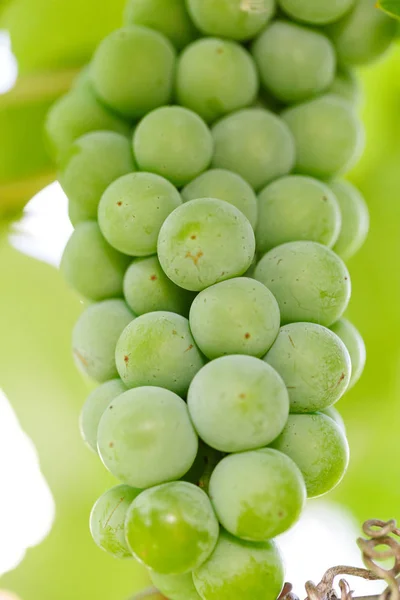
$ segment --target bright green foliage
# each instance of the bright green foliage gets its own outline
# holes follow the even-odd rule
[[[344,14],[350,10],[356,0],[335,0],[331,1],[323,0],[279,0],[280,5],[287,15],[295,20],[301,21],[315,25],[322,25],[336,21],[341,18]]]
[[[320,244],[314,242],[301,241],[284,244],[269,251],[258,264],[255,270],[254,277],[268,287],[277,299],[281,314],[281,320],[283,324],[299,321],[309,321],[329,326],[341,317],[347,306],[351,295],[351,286],[349,273],[343,261],[331,250]]]
[[[279,179],[271,183],[260,192],[258,199],[259,217],[255,233],[258,253],[262,254],[275,247],[287,242],[303,240],[318,242],[332,248],[339,235],[342,222],[340,209],[335,196],[327,185],[313,178],[299,175],[291,175]]]
[[[255,64],[249,52],[237,43],[215,38],[204,38],[193,43],[185,49],[178,60],[176,82],[176,92],[179,103],[197,112],[205,121],[210,122],[233,111],[251,105],[255,99],[258,91],[258,76]]]
[[[369,212],[365,200],[357,188],[347,181],[341,180],[337,180],[330,183],[330,187],[337,199],[339,204],[342,216],[342,224],[339,236],[333,249],[340,256],[345,260],[351,258],[361,247],[366,239],[369,229]]]
[[[135,556],[154,571],[165,574],[183,574],[203,564],[213,551],[218,538],[219,526],[209,499],[201,489],[191,483],[183,482],[172,482],[145,491],[132,503],[126,518],[126,539]]]
[[[213,142],[210,132],[204,121],[195,113],[185,108],[176,106],[166,106],[153,111],[144,117],[136,129],[133,142],[135,158],[141,170],[153,172],[165,177],[178,186],[184,185],[197,176],[207,168],[212,158]]]
[[[125,274],[123,286],[125,299],[127,303],[136,315],[141,315],[149,312],[160,311],[167,311],[177,313],[184,316],[188,316],[191,303],[193,299],[193,294],[177,286],[166,276],[159,263],[157,256],[152,256],[148,257],[134,259]]]
[[[342,66],[337,72],[331,85],[327,90],[327,93],[337,95],[350,102],[356,105],[360,103],[362,95],[360,84],[355,72],[350,68],[346,68]]]
[[[109,107],[129,119],[141,117],[149,111],[170,101],[172,90],[175,61],[175,51],[168,39],[159,32],[140,26],[131,26],[114,31],[101,42],[94,55],[90,69],[91,78],[95,91]]]
[[[125,538],[125,520],[127,512],[132,502],[142,491],[126,485],[120,485],[110,489],[97,500],[91,512],[90,519],[90,528],[93,539],[98,546],[116,558],[132,558],[132,554],[127,545]]]
[[[86,218],[81,220],[96,219],[99,201],[106,188],[116,179],[135,170],[131,145],[127,137],[108,131],[97,131],[85,135],[75,141],[69,148],[60,167],[59,179],[64,191],[73,205],[78,206]],[[74,218],[74,225],[78,220]]]
[[[332,177],[349,169],[359,157],[363,149],[364,143],[364,136],[362,126],[351,104],[336,95],[329,94],[288,109],[282,115],[284,120],[289,127],[294,137],[297,157],[295,168],[296,172],[302,173],[324,179]]]
[[[210,497],[218,518],[223,527],[231,533],[241,538],[253,541],[264,541],[272,538],[289,529],[299,518],[305,503],[306,493],[303,477],[295,463],[284,454],[275,450],[262,448],[262,449],[234,454],[226,457],[218,464],[211,477],[210,484]]]
[[[89,447],[95,452],[97,452],[97,432],[100,420],[106,409],[113,400],[127,389],[120,379],[113,379],[102,384],[96,388],[90,393],[83,406],[80,416],[80,429],[82,437]]]
[[[214,157],[212,163],[212,167],[227,169],[235,172],[242,176],[252,187],[258,190],[277,177],[285,175],[290,172],[294,165],[295,159],[295,150],[293,138],[287,126],[280,118],[266,110],[258,108],[252,108],[239,111],[220,120],[212,129],[215,146]]]
[[[118,252],[108,244],[102,235],[96,221],[86,221],[78,224],[67,244],[61,262],[61,269],[68,284],[80,294],[86,298],[97,301],[122,295],[123,277],[130,259]]]
[[[191,573],[187,573],[179,575],[167,575],[151,572],[150,576],[154,585],[167,597],[171,600],[201,600],[201,598],[197,592],[193,582],[193,578]]]
[[[98,382],[104,382],[118,376],[115,360],[115,350],[118,339],[124,329],[135,317],[123,300],[111,299],[90,305],[81,315],[73,329],[72,338],[73,354],[75,362],[81,371]]]
[[[157,387],[140,387],[126,392],[116,398],[108,407],[101,418],[98,430],[98,451],[103,462],[113,475],[123,482],[138,488],[145,488],[182,477],[190,468],[195,460],[198,444],[196,435],[189,418],[187,406],[183,400],[168,390]]]
[[[191,15],[197,27],[206,35],[214,35],[241,41],[249,40],[257,34],[265,25],[273,15],[275,8],[275,0],[263,0],[262,5],[262,10],[254,11],[246,10],[243,4],[242,0],[209,0],[186,0]]]
[[[293,323],[283,327],[272,347],[264,358],[282,377],[289,391],[290,405],[291,412],[314,412],[333,405],[345,392],[349,384],[351,372],[351,363],[349,354],[344,344],[337,335],[333,334],[329,329],[313,323]]]
[[[124,19],[126,25],[141,25],[163,33],[175,45],[177,49],[182,49],[196,37],[197,33],[186,10],[185,4],[185,0],[128,0],[126,4]]]
[[[192,333],[197,344],[203,353],[210,359],[229,354],[243,354],[262,357],[271,346],[278,334],[280,323],[280,315],[278,305],[272,293],[261,283],[250,278],[240,277],[221,282],[207,288],[198,294],[191,307],[189,320]]]
[[[378,7],[375,0],[357,0],[352,10],[329,28],[329,33],[335,45],[340,63],[352,65],[362,65],[374,61],[385,53],[397,35],[397,25],[396,21],[383,13]]]
[[[346,472],[349,459],[349,449],[345,435],[341,427],[329,416],[322,414],[312,414],[308,415],[290,415],[286,427],[277,440],[272,444],[274,448],[288,455],[300,468],[306,484],[308,497],[319,496],[328,492],[338,484]]]
[[[335,72],[336,62],[334,47],[328,38],[321,33],[310,28],[286,21],[276,20],[257,38],[252,47],[252,52],[259,70],[263,85],[278,99],[286,103],[295,103],[303,101],[325,90],[333,81]]]
[[[152,173],[137,172],[122,176],[111,184],[103,194],[99,204],[98,215],[100,229],[108,242],[119,251],[132,256],[145,256],[155,254],[157,247],[157,240],[160,229],[167,216],[183,202],[177,190],[169,181],[164,178]]]
[[[190,331],[188,320],[182,316],[171,312],[160,311],[145,314],[139,317],[124,330],[118,342],[116,350],[116,365],[121,378],[128,387],[136,387],[150,385],[156,385],[170,390],[180,395],[185,395],[193,377],[204,364],[204,359],[197,347]]]
[[[201,597],[210,600],[230,600],[238,598],[242,600],[276,600],[282,588],[284,580],[284,569],[281,557],[274,542],[253,543],[238,539],[221,530],[217,545],[209,560],[192,574],[195,586]]]
[[[333,325],[331,326],[331,330],[343,341],[349,353],[351,361],[352,368],[349,388],[353,387],[358,382],[364,370],[366,359],[366,348],[362,337],[354,325],[346,319],[342,318]]]
[[[199,291],[218,282],[243,274],[248,268],[253,260],[255,249],[254,232],[249,222],[237,208],[221,200],[210,198],[202,198],[185,203],[168,216],[161,229],[158,241],[158,255],[163,270],[172,281],[185,289]]]
[[[241,177],[237,174],[224,169],[210,169],[192,181],[184,187],[181,193],[184,202],[204,197],[220,199],[236,206],[247,218],[254,229],[257,221],[257,199],[253,190],[249,184]]]
[[[243,355],[234,355],[220,358],[210,362],[200,370],[191,383],[188,395],[188,405],[191,418],[199,437],[210,446],[224,452],[237,452],[266,446],[279,435],[286,423],[289,411],[289,398],[284,382],[275,370],[259,359]]]

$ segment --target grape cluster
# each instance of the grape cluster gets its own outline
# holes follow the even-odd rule
[[[104,39],[69,93],[55,104],[47,117],[47,137],[59,170],[59,179],[69,199],[69,214],[75,229],[65,249],[61,268],[69,284],[89,302],[73,331],[73,355],[80,370],[100,384],[88,397],[81,414],[82,437],[121,484],[106,492],[95,504],[89,521],[93,538],[100,547],[118,558],[135,557],[147,566],[154,584],[171,600],[276,600],[284,579],[282,560],[273,539],[297,522],[307,498],[323,495],[339,483],[347,468],[349,453],[343,423],[333,404],[360,378],[366,357],[362,339],[352,324],[342,317],[351,296],[350,276],[344,262],[362,246],[368,230],[368,210],[358,190],[339,177],[358,159],[363,146],[363,131],[355,109],[360,95],[353,68],[377,58],[388,48],[396,33],[396,24],[374,7],[374,0],[278,0],[224,0],[128,0],[124,26]]]

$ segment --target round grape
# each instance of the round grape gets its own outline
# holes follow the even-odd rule
[[[148,567],[159,573],[166,574],[183,574],[203,564],[213,551],[218,538],[219,526],[207,494],[195,485],[185,482],[172,482],[147,490],[138,496],[132,504],[127,514],[125,530],[128,544],[135,556]]]
[[[295,148],[293,138],[288,127],[280,118],[268,111],[259,108],[243,109],[220,120],[212,129],[215,147],[214,156],[212,163],[212,167],[227,169],[237,173],[243,177],[254,189],[258,190],[277,177],[285,175],[290,172],[294,165],[295,159]]]
[[[97,500],[91,512],[90,519],[90,530],[95,543],[102,549],[113,556],[120,559],[127,558],[132,558],[132,554],[128,547],[125,539],[124,528],[125,520],[127,512],[133,500],[140,494],[141,490],[136,489],[126,485],[120,485],[110,489]]]
[[[101,417],[98,429],[98,451],[105,466],[113,475],[123,482],[138,488],[147,488],[168,481],[181,478],[190,468],[196,457],[198,444],[197,437],[190,421],[187,407],[184,401],[175,394],[166,389],[148,386],[128,390],[113,400]]]
[[[124,329],[135,317],[123,300],[117,299],[112,299],[90,305],[79,318],[73,330],[72,337],[73,355],[78,368],[85,374],[99,382],[103,382],[118,377],[118,373],[115,363],[115,350],[118,339]]]
[[[289,456],[297,465],[301,471],[306,484],[308,498],[319,496],[332,490],[342,479],[347,469],[349,458],[349,450],[346,438],[340,426],[335,423],[333,419],[323,414],[315,414],[307,415],[290,415],[286,426],[281,435],[272,443],[273,447]]]
[[[90,215],[90,211],[81,205],[76,202],[69,200],[68,203],[68,216],[71,224],[75,227],[80,223],[87,221],[91,219]]]
[[[174,44],[177,49],[182,49],[196,37],[197,33],[186,10],[185,4],[185,0],[128,0],[125,10],[124,20],[126,26],[135,25],[142,25],[158,31],[165,35]]]
[[[180,395],[185,395],[192,379],[205,362],[190,332],[188,320],[182,316],[171,312],[158,311],[145,314],[139,317],[124,330],[117,344],[116,353],[116,362],[118,371],[122,380],[129,388],[150,385],[154,385],[166,388]]]
[[[92,221],[86,221],[78,224],[67,244],[62,257],[61,269],[68,284],[84,297],[96,301],[122,295],[123,280],[124,274],[129,263],[129,259],[110,246],[103,237],[96,222]]]
[[[168,575],[150,572],[150,576],[153,583],[160,592],[171,600],[201,600],[201,598],[197,592],[193,582],[193,578],[191,573],[187,573],[179,575]]]
[[[234,599],[247,600],[276,600],[280,593],[284,580],[284,569],[282,560],[278,550],[273,541],[258,543],[247,542],[236,538],[222,530],[215,549],[210,558],[199,568],[194,571],[193,578],[195,586],[202,599],[213,600],[230,600]]]
[[[213,150],[213,142],[211,134],[205,122],[195,113],[185,108],[176,106],[166,106],[153,111],[144,117],[136,129],[133,140],[135,158],[141,170],[153,172],[165,177],[178,186],[183,186],[204,171],[211,162]]]
[[[341,225],[341,212],[335,196],[328,186],[314,178],[298,175],[294,175],[281,178],[271,183],[260,192],[258,199],[259,217],[255,233],[256,239],[257,251],[262,254],[275,247],[287,242],[303,240],[315,241],[330,247],[335,243],[339,236]]]
[[[63,189],[70,201],[80,206],[87,216],[85,220],[96,219],[99,201],[103,193],[110,184],[118,178],[135,170],[131,145],[127,137],[110,131],[95,131],[87,134],[76,140],[71,146],[60,167],[59,180]]]
[[[261,283],[249,278],[241,277],[218,283],[200,292],[194,300],[190,310],[190,327],[195,340],[200,349],[210,360],[227,354],[243,354],[262,357],[271,346],[278,335],[280,324],[280,314],[278,304],[271,292]]]
[[[176,92],[179,103],[195,111],[207,122],[213,122],[218,118],[235,110],[251,105],[257,95],[259,83],[256,67],[250,53],[237,43],[215,38],[203,38],[193,43],[185,49],[178,60],[176,80]]]
[[[349,389],[355,385],[359,380],[364,370],[366,359],[366,351],[364,342],[362,337],[354,325],[346,319],[342,318],[333,325],[331,326],[331,330],[340,338],[346,347],[349,353],[352,367]]]
[[[108,242],[119,251],[132,256],[147,256],[155,253],[157,248],[157,241],[160,228],[167,216],[182,203],[180,195],[176,188],[166,179],[152,173],[139,172],[126,175],[113,182],[103,194],[99,204],[98,215],[100,229]]]
[[[93,451],[97,453],[97,432],[100,420],[107,407],[115,398],[127,390],[127,389],[120,379],[113,379],[102,384],[90,393],[83,406],[80,416],[80,429],[82,437],[87,444]]]
[[[219,520],[223,527],[235,536],[252,541],[264,541],[272,538],[289,529],[299,519],[306,500],[306,489],[302,475],[295,463],[284,454],[275,450],[263,448],[255,451],[233,454],[224,458],[217,466],[211,477],[209,491],[211,500]]]
[[[184,202],[205,197],[223,200],[235,206],[245,215],[254,229],[257,222],[257,198],[251,186],[241,177],[235,173],[224,169],[210,169],[192,181],[183,188],[181,195]]]
[[[171,98],[175,66],[175,51],[169,40],[159,32],[140,26],[130,26],[113,31],[102,41],[95,52],[90,68],[91,80],[97,94],[108,106],[128,119],[135,119],[144,115],[149,111],[169,102]]]
[[[252,53],[258,67],[263,85],[277,98],[286,103],[295,103],[303,101],[325,90],[333,81],[336,65],[335,50],[330,40],[323,34],[310,28],[286,21],[276,20],[264,30],[254,43],[252,47]]]
[[[354,164],[361,154],[364,144],[364,135],[362,126],[351,104],[336,95],[329,94],[285,110],[282,116],[294,136],[297,158],[295,171],[324,179],[329,178],[347,170]]]
[[[236,207],[221,200],[210,198],[202,198],[185,203],[170,214],[161,228],[158,240],[158,256],[162,267],[167,276],[176,284],[191,291],[200,291],[218,282],[243,274],[248,268],[253,260],[255,249],[254,233],[250,223]]]
[[[255,270],[254,277],[270,289],[279,303],[282,324],[300,321],[309,321],[329,326],[340,318],[347,307],[351,293],[351,286],[349,273],[344,263],[333,251],[318,243],[305,241],[297,241],[284,244],[268,252],[258,264]]]
[[[249,40],[259,32],[273,16],[275,8],[275,0],[263,0],[262,5],[262,10],[258,11],[254,11],[246,10],[242,0],[210,0],[187,0],[188,8],[195,24],[201,32],[207,35],[214,35],[241,41]]]
[[[177,313],[184,316],[188,316],[191,303],[193,299],[193,294],[175,285],[164,273],[156,256],[134,259],[126,272],[123,285],[124,289],[124,295],[127,303],[136,315],[140,315],[151,312],[158,311],[167,311]]]
[[[289,16],[295,20],[301,21],[315,25],[322,25],[336,21],[342,17],[354,4],[355,0],[336,0],[332,2],[317,0],[279,0],[280,6]]]
[[[198,435],[210,446],[224,452],[238,452],[266,446],[280,434],[286,422],[289,412],[289,398],[284,382],[275,370],[259,359],[243,355],[234,355],[220,358],[210,362],[195,376],[190,386],[188,396],[188,405],[191,418]]]
[[[333,420],[340,428],[343,432],[344,434],[346,433],[346,429],[345,424],[343,418],[339,412],[336,408],[332,406],[320,411],[317,411],[321,413],[326,416],[327,416]]]
[[[347,260],[353,256],[362,246],[367,236],[369,229],[369,215],[368,208],[364,199],[359,191],[350,182],[338,180],[330,183],[330,187],[337,199],[339,204],[342,216],[342,226],[339,236],[333,249],[342,259]]]
[[[323,326],[312,323],[292,323],[281,328],[279,335],[264,359],[269,364],[278,372],[283,379],[289,392],[290,406],[291,412],[314,412],[333,405],[345,392],[349,384],[351,372],[351,363],[348,351],[341,339],[331,331]]]

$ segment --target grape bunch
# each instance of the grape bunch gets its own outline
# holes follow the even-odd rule
[[[73,355],[80,370],[99,384],[84,404],[81,415],[81,435],[120,483],[97,500],[89,521],[95,543],[117,558],[135,557],[146,566],[156,587],[171,600],[277,600],[284,580],[282,561],[274,539],[299,520],[306,500],[327,493],[339,483],[347,468],[349,453],[343,422],[333,406],[360,377],[365,363],[365,344],[355,327],[342,316],[350,302],[351,286],[346,262],[364,243],[369,224],[367,207],[357,188],[340,178],[358,159],[363,147],[363,129],[356,112],[360,92],[354,69],[381,56],[397,34],[395,22],[376,9],[372,0],[247,0],[128,0],[124,27],[106,36],[71,91],[51,108],[46,125],[47,136],[69,204],[69,215],[75,229],[65,249],[61,267],[67,282],[88,302],[73,331]]]

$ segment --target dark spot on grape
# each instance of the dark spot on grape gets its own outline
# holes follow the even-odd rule
[[[150,276],[150,280],[154,281],[157,280],[157,276],[154,274]]]
[[[323,196],[322,199],[325,203],[326,202],[328,201],[328,198],[325,196]]]
[[[186,350],[184,351],[185,353],[189,351],[193,348],[193,344],[190,344]]]
[[[244,393],[240,393],[239,396],[239,398],[244,399],[246,398],[246,394]]]
[[[221,54],[225,51],[224,50],[222,47],[218,47],[216,51],[218,55],[219,54]]]
[[[172,333],[173,335],[177,335],[177,331],[175,330],[173,330]]]
[[[112,442],[110,442],[109,445],[110,448],[113,448],[114,447],[114,443]]]
[[[122,204],[122,201],[118,201],[117,204],[119,206],[123,205]]]
[[[295,348],[295,345],[291,336],[289,335],[288,337],[292,346]]]
[[[347,281],[348,279],[348,277],[343,278]]]
[[[244,339],[249,339],[251,336],[251,334],[247,332],[248,333],[245,333],[244,337],[246,338]]]
[[[189,238],[193,240],[197,239],[197,236],[196,235],[193,235]]]
[[[278,517],[282,518],[284,515],[283,511],[278,511]]]
[[[129,356],[127,355],[125,355],[124,357],[124,361],[127,365],[129,361]]]

